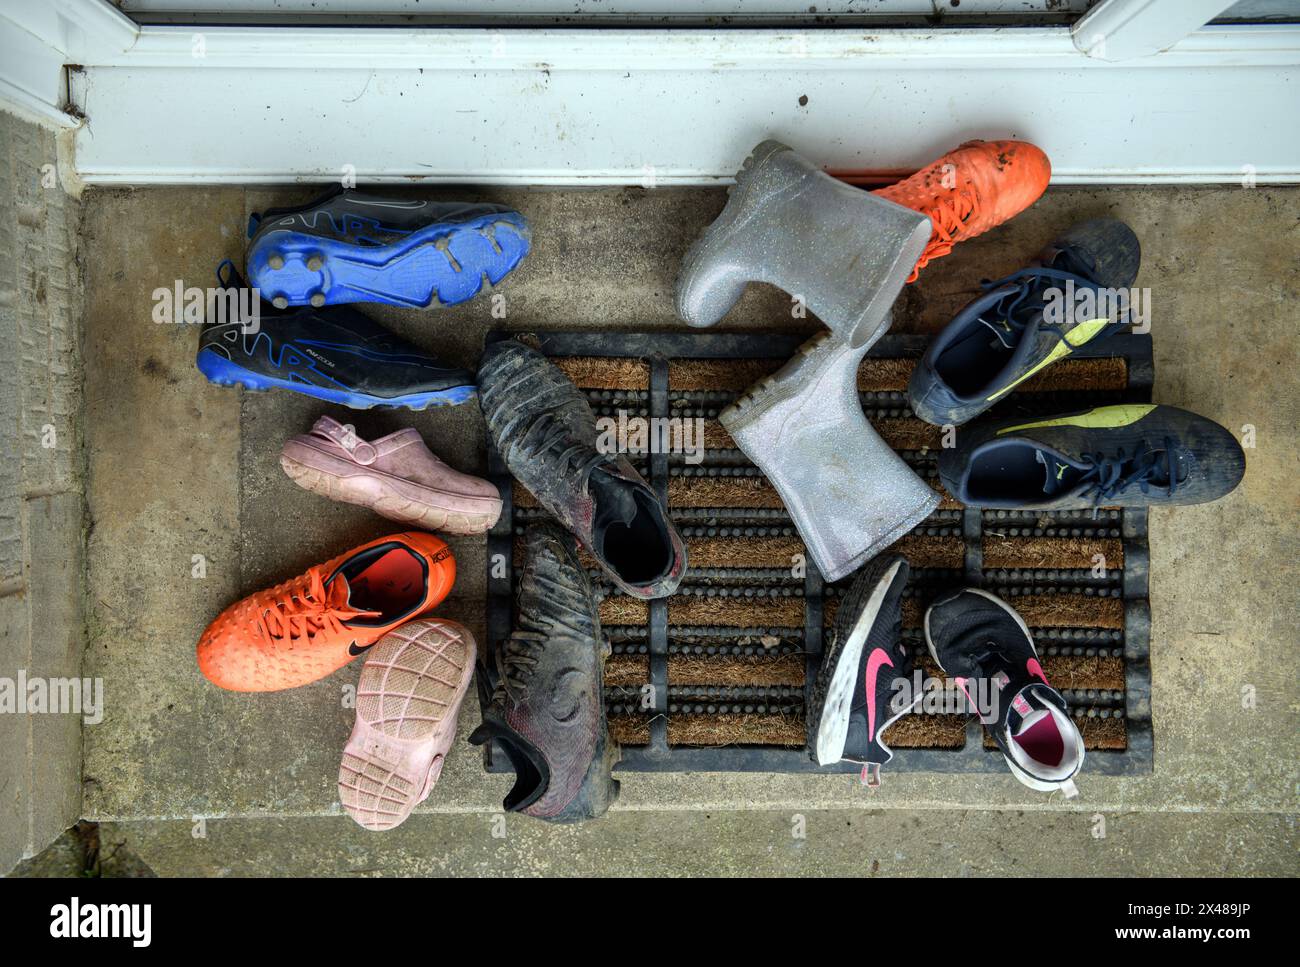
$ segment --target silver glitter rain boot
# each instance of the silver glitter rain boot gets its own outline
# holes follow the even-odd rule
[[[930,218],[833,178],[780,142],[769,140],[757,145],[738,173],[725,209],[688,251],[677,279],[677,310],[680,317],[695,327],[715,325],[734,305],[749,282],[768,282],[801,299],[809,310],[852,347],[866,346],[880,334],[889,309],[932,234]]]
[[[857,369],[869,346],[852,347],[828,333],[814,337],[777,373],[753,386],[718,417],[733,439],[776,487],[815,564],[828,582],[843,577],[911,530],[933,511],[941,499],[877,434],[865,417],[857,392]],[[886,313],[882,331],[892,322]]]

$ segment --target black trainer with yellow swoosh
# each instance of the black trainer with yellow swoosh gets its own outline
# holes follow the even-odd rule
[[[912,407],[919,418],[936,425],[963,424],[991,407],[1026,380],[1078,349],[1116,332],[1128,321],[1132,286],[1139,268],[1141,246],[1129,226],[1115,219],[1095,219],[1076,224],[1053,242],[1031,265],[999,281],[981,283],[986,291],[965,306],[935,339],[914,370],[907,392]]]
[[[941,451],[938,464],[941,483],[954,498],[970,507],[1041,510],[1046,511],[1205,503],[1227,495],[1238,485],[1245,472],[1243,448],[1230,431],[1209,419],[1175,407],[1152,404],[1121,404],[1045,418],[977,422],[958,431],[955,447]]]

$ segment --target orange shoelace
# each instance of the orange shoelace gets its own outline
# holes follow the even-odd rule
[[[256,620],[257,628],[271,641],[288,641],[291,645],[300,641],[310,642],[316,635],[326,631],[339,633],[343,631],[343,622],[356,617],[374,617],[379,613],[354,609],[348,605],[348,584],[341,576],[334,579],[327,593],[319,570],[312,569],[307,574],[279,586],[268,593],[268,600]]]
[[[976,202],[972,192],[964,186],[948,195],[936,198],[923,212],[931,217],[932,235],[906,282],[910,283],[916,280],[921,270],[933,259],[949,254],[957,240],[955,236],[959,233],[976,207]]]

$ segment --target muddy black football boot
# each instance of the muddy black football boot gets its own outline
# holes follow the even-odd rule
[[[901,610],[903,593],[910,575],[907,559],[895,554],[876,558],[860,572],[838,608],[808,710],[809,753],[818,764],[827,765],[843,760],[862,764],[862,781],[871,787],[880,785],[880,768],[894,757],[884,738],[886,731],[920,702],[922,695],[910,682],[914,667],[911,654],[901,642]]]
[[[246,285],[228,260],[218,267],[219,300],[214,300],[201,331],[196,366],[210,382],[224,386],[238,385],[254,391],[282,389],[353,408],[398,407],[417,410],[467,401],[475,392],[473,372],[447,365],[348,306],[277,309],[265,302],[257,303],[257,318],[251,318],[235,296],[242,293],[247,301]]]
[[[478,374],[480,403],[491,437],[511,474],[593,554],[621,590],[637,598],[648,599],[669,596],[679,585],[687,567],[685,546],[664,506],[623,455],[601,453],[596,446],[597,430],[594,416],[584,394],[543,354],[515,340],[502,340],[485,348]]]
[[[323,306],[342,303],[373,302],[412,307],[446,306],[461,303],[503,280],[526,256],[530,247],[529,229],[522,215],[501,205],[377,197],[353,190],[336,188],[305,206],[265,211],[253,230],[246,263],[250,279],[278,309],[293,305]]]
[[[619,751],[608,732],[603,699],[603,664],[610,650],[602,636],[595,598],[570,536],[550,522],[531,526],[525,536],[525,558],[517,580],[517,614],[511,636],[492,644],[476,675],[484,720],[468,739],[477,746],[495,740],[513,764],[517,780],[503,803],[504,808],[553,822],[572,822],[600,817],[617,797],[619,783],[610,776]]]

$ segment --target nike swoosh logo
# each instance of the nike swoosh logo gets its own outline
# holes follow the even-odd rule
[[[884,665],[894,666],[885,650],[878,648],[873,650],[869,656],[865,674],[865,680],[869,729],[868,734],[868,741],[874,741],[876,718],[876,682],[880,669]]]
[[[1046,685],[1049,684],[1038,661],[1033,658],[1029,658],[1026,663],[1026,667],[1029,674],[1038,678]]]
[[[350,656],[356,657],[373,647],[373,643],[369,645],[361,647],[358,647],[357,642],[354,640],[349,646],[348,651]]]

